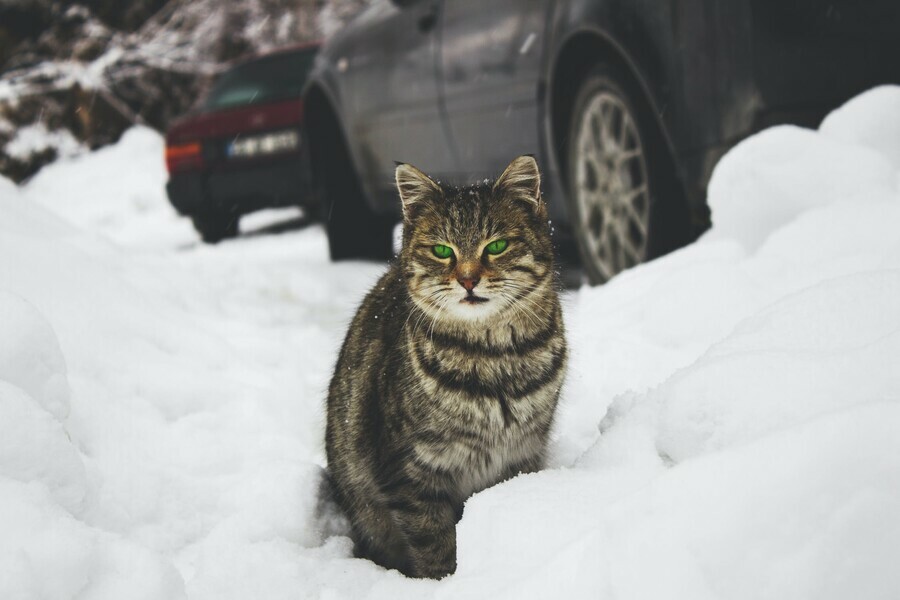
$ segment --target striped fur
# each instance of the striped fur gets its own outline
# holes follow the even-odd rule
[[[536,163],[529,157],[519,157],[495,183],[462,188],[443,187],[408,165],[398,166],[398,186],[404,205],[404,242],[400,256],[363,301],[349,329],[329,388],[326,442],[330,477],[335,497],[352,522],[356,553],[411,576],[438,578],[455,571],[455,526],[468,496],[512,476],[540,468],[566,368],[566,345],[561,311],[555,287],[552,249]],[[468,293],[458,278],[471,276],[479,280],[472,291],[485,299],[477,303],[464,301]],[[491,257],[484,250],[486,244],[500,238],[510,241],[505,252]],[[436,244],[452,245],[455,254],[450,260],[436,258],[431,249]]]

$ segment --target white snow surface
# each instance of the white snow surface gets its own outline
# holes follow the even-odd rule
[[[25,159],[31,155],[51,148],[56,150],[58,156],[65,157],[71,157],[85,151],[86,147],[77,140],[68,130],[61,129],[50,132],[42,122],[37,123],[20,128],[16,133],[15,137],[4,146],[3,151],[10,157]]]
[[[499,484],[470,498],[458,528],[458,571],[443,581],[415,581],[351,556],[351,544],[334,515],[317,507],[323,452],[323,404],[332,364],[355,306],[384,267],[361,263],[329,264],[324,233],[318,226],[276,235],[251,235],[206,248],[165,202],[161,139],[148,129],[132,129],[118,145],[48,167],[22,190],[0,179],[0,599],[489,598],[894,599],[900,597],[900,183],[900,87],[884,87],[861,95],[830,115],[818,131],[778,126],[744,141],[720,161],[708,191],[715,226],[695,244],[623,274],[605,286],[566,293],[564,301],[572,358],[546,470]]]

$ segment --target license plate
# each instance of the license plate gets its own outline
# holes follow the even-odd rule
[[[299,135],[294,129],[260,135],[239,137],[228,144],[226,152],[229,158],[247,158],[293,151],[299,146]]]

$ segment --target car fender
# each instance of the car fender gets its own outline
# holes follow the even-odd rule
[[[337,66],[330,56],[339,52],[330,52],[326,55],[323,51],[317,58],[317,62],[309,76],[303,93],[304,103],[308,106],[307,102],[311,95],[315,93],[321,94],[333,113],[339,132],[348,151],[354,176],[358,179],[367,205],[374,210],[374,191],[370,189],[367,182],[360,176],[362,163],[358,148],[354,143],[353,137],[349,133],[344,115]],[[306,118],[316,116],[307,111]]]
[[[557,150],[560,132],[553,122],[554,114],[562,108],[554,105],[553,91],[558,83],[561,67],[560,59],[576,40],[595,39],[599,48],[604,48],[630,72],[650,107],[656,124],[671,154],[676,152],[677,145],[665,116],[667,105],[665,90],[671,90],[671,64],[664,59],[662,51],[654,42],[654,37],[649,33],[655,26],[647,21],[646,12],[630,8],[632,3],[615,0],[596,2],[584,0],[558,1],[553,19],[552,50],[546,54],[547,63],[545,69],[548,90],[544,120],[550,134],[549,139]],[[562,168],[557,151],[551,153],[556,171]],[[614,20],[607,16],[611,13],[623,15]],[[596,60],[599,56],[590,58]]]

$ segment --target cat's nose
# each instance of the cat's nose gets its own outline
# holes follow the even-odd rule
[[[457,280],[468,292],[472,292],[475,286],[479,283],[480,279],[479,277],[471,276],[467,277],[461,276],[457,276]]]

